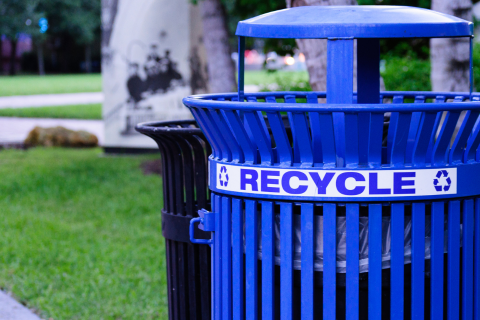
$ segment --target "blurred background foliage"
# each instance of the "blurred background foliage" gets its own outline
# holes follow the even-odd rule
[[[418,53],[411,48],[407,50],[408,45],[403,44],[396,46],[396,50],[382,54],[381,74],[384,81],[386,90],[391,91],[431,91],[430,74],[430,62],[428,58],[428,47],[423,47],[421,53]],[[279,73],[271,75],[277,85],[276,87],[266,86],[262,87],[262,91],[268,91],[272,89],[279,91],[299,91],[312,90],[307,79],[299,77],[286,77]],[[480,92],[480,42],[474,45],[473,57],[474,71],[474,91]]]
[[[37,73],[39,66],[39,54],[43,55],[46,73],[99,72],[100,68],[101,52],[100,48],[101,32],[101,0],[18,0],[14,1],[0,1],[0,34],[13,41],[23,32],[32,35],[34,50],[22,56],[22,73]],[[430,90],[429,39],[395,40],[381,40],[382,74],[387,90]],[[236,42],[235,31],[238,21],[268,12],[285,8],[286,4],[285,0],[221,0],[225,8],[232,52],[236,51]],[[281,56],[288,54],[293,55],[297,47],[294,39],[260,39],[247,38],[246,48],[266,52],[274,51]],[[400,5],[429,8],[432,0],[356,0],[361,5]],[[309,85],[303,77],[280,77],[274,74],[269,79],[275,80],[279,89],[308,89]],[[474,58],[476,91],[480,89],[480,45],[475,45]],[[39,32],[38,21],[42,18],[48,19],[48,30],[44,33]],[[31,23],[27,26],[25,22],[30,19]],[[473,0],[474,4],[480,0]]]
[[[431,90],[430,75],[430,61],[429,39],[390,39],[381,41],[382,76],[387,90],[404,91],[418,91]],[[235,30],[238,21],[271,11],[285,8],[285,0],[254,1],[250,0],[222,0],[227,12],[229,30],[232,36],[231,41],[232,49],[236,46]],[[293,54],[296,49],[296,42],[292,39],[262,39],[260,48],[256,39],[247,38],[246,46],[250,49],[259,49],[266,53],[270,51],[275,51],[280,55]],[[264,85],[261,90],[309,90],[310,86],[307,79],[300,77],[286,77],[279,73],[273,72],[270,79],[278,85],[274,88]],[[427,8],[431,8],[431,0],[357,0],[359,5],[397,5]],[[475,44],[474,51],[474,75],[475,91],[480,91],[480,44]],[[479,2],[480,0],[473,0],[473,4]],[[475,25],[479,24],[475,20]]]
[[[54,73],[66,73],[86,71],[100,71],[101,14],[101,0],[14,0],[9,1],[0,1],[0,34],[7,40],[15,42],[23,35],[27,34],[31,36],[33,43],[33,50],[23,54],[21,64],[22,73],[34,73],[38,71],[39,65],[39,54],[47,72]],[[48,29],[42,31],[39,25],[40,19],[46,19],[48,23]],[[10,73],[16,73],[12,69]]]

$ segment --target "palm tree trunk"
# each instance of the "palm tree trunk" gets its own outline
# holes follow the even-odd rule
[[[431,81],[433,91],[469,91],[469,63],[470,55],[468,38],[439,38],[430,40],[431,72]],[[432,0],[432,9],[444,13],[456,16],[466,20],[472,21],[472,0]]]
[[[226,12],[220,0],[202,0],[199,2],[202,18],[204,43],[207,54],[208,69],[209,85],[210,91],[215,93],[235,91],[236,84],[235,77],[235,68],[232,59],[228,39],[228,32],[226,20]]]

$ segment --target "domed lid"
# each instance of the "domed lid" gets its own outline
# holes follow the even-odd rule
[[[466,37],[473,35],[473,23],[453,16],[426,9],[404,6],[306,6],[280,10],[261,15],[238,23],[236,34],[238,36],[265,38],[395,38],[409,38]]]

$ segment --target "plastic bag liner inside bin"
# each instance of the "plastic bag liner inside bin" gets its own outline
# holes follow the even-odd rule
[[[346,217],[337,217],[337,232],[336,236],[337,248],[337,273],[346,273]],[[360,273],[368,272],[369,261],[368,258],[368,217],[359,217],[359,267]],[[323,271],[323,216],[314,215],[315,227],[315,252],[314,271]],[[391,237],[390,216],[384,216],[382,219],[382,269],[390,268]],[[293,235],[294,241],[294,269],[301,270],[301,216],[296,214],[293,216],[294,230]],[[404,249],[404,260],[405,264],[411,263],[411,232],[412,228],[410,216],[405,216]],[[275,214],[275,263],[280,266],[280,214]],[[425,225],[425,258],[430,260],[430,246],[431,224],[430,216],[426,214]],[[261,219],[258,219],[258,238],[259,244],[258,259],[262,260],[261,225]],[[447,215],[445,215],[445,223],[444,252],[447,253]],[[460,244],[462,236],[460,231]]]

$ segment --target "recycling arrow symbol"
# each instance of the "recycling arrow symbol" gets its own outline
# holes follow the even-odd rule
[[[227,186],[229,181],[229,177],[227,172],[227,168],[224,166],[222,166],[220,170],[219,177],[219,179],[220,185],[225,187]]]
[[[437,192],[445,191],[445,192],[449,190],[451,186],[451,179],[448,175],[448,174],[447,170],[439,170],[436,175],[436,179],[434,177],[433,184]],[[444,179],[441,178],[443,177]]]

